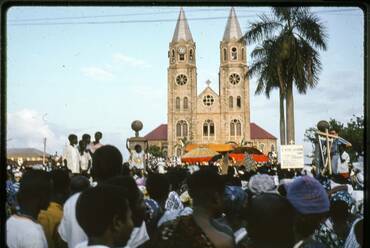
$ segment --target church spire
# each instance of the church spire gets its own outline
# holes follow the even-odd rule
[[[242,36],[241,28],[240,27],[235,11],[234,7],[232,7],[230,11],[230,12],[226,26],[223,37],[223,41],[229,41],[233,39],[239,40]]]
[[[180,11],[176,26],[172,41],[172,42],[176,42],[181,40],[188,41],[193,41],[193,39],[187,22],[183,8],[181,8]]]

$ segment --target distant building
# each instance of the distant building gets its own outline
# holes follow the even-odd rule
[[[207,81],[207,87],[198,95],[197,86],[196,45],[194,41],[183,9],[181,8],[172,40],[169,44],[168,91],[168,123],[161,125],[149,133],[145,137],[149,142],[167,150],[169,156],[181,155],[183,151],[178,144],[185,138],[191,144],[224,144],[228,142],[234,142],[239,144],[243,141],[255,146],[266,154],[272,149],[276,149],[276,138],[256,124],[250,122],[249,80],[246,76],[247,70],[246,46],[234,8],[231,8],[224,33],[220,45],[219,91],[215,92],[210,86],[211,82]]]
[[[7,159],[10,163],[19,164],[19,162],[23,165],[28,166],[26,165],[42,164],[43,160],[43,151],[33,148],[8,148],[7,151]],[[47,153],[45,153],[45,161],[49,160],[48,159],[51,155]]]
[[[250,133],[251,140],[249,145],[258,148],[262,153],[266,154],[271,151],[276,151],[277,138],[256,124],[254,123],[250,123],[251,131],[251,135]],[[143,137],[148,140],[149,146],[154,145],[160,147],[162,151],[168,152],[168,145],[167,136],[168,124],[162,124],[156,128]]]

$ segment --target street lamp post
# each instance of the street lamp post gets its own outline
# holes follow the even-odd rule
[[[45,165],[45,161],[46,147],[46,137],[44,137],[43,142],[44,146],[43,155],[43,165]]]

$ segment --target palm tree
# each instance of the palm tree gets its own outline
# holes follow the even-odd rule
[[[256,93],[264,91],[266,95],[272,88],[278,88],[280,91],[280,121],[282,121],[282,103],[285,99],[286,107],[286,132],[287,142],[295,141],[294,122],[294,110],[293,87],[294,84],[300,94],[306,94],[308,88],[314,88],[318,82],[318,75],[321,69],[321,65],[319,53],[316,49],[326,50],[326,40],[327,36],[325,28],[318,18],[305,7],[273,7],[271,16],[264,15],[260,16],[260,21],[250,24],[250,31],[246,33],[244,37],[248,43],[255,43],[260,42],[263,44],[255,49],[259,49],[262,57],[258,57],[258,50],[256,52],[257,62],[261,63],[255,67],[255,71],[260,73]],[[254,63],[251,67],[253,70]]]
[[[263,41],[262,45],[255,48],[251,54],[251,56],[254,62],[249,69],[246,76],[253,77],[257,75],[259,76],[258,81],[257,79],[258,84],[254,94],[260,94],[264,92],[267,98],[270,98],[270,94],[271,90],[275,88],[279,89],[280,121],[280,140],[281,144],[286,144],[285,121],[284,98],[285,100],[285,81],[282,77],[280,65],[279,60],[279,51],[277,43],[279,41],[270,39]]]

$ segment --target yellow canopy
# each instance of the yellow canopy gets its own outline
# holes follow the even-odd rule
[[[189,144],[185,147],[185,151],[189,152],[196,148],[202,147],[203,148],[207,148],[215,152],[226,152],[234,150],[234,146],[231,144]]]
[[[201,158],[212,157],[218,155],[219,153],[212,150],[208,148],[204,147],[199,147],[194,149],[193,149],[182,156],[182,158]]]

